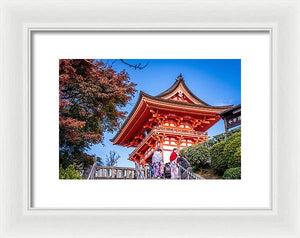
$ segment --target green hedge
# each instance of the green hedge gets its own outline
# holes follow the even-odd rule
[[[208,164],[210,163],[210,155],[208,146],[206,142],[202,142],[193,146],[188,147],[183,153],[189,162],[193,169],[194,170],[199,170],[199,169],[204,167]]]
[[[241,179],[241,168],[239,167],[235,167],[237,168],[230,168],[226,170],[222,178],[225,179]]]
[[[218,174],[222,176],[227,169],[232,168],[241,167],[241,129],[237,128],[226,133],[219,134],[204,142],[189,147],[180,151],[180,154],[188,160],[192,167],[194,171],[204,168],[210,167],[215,170]]]
[[[222,140],[222,141],[215,144],[210,148],[211,163],[211,167],[220,175],[224,175],[223,174],[227,169],[232,168],[241,167],[241,133],[242,132],[238,131],[236,132],[231,134],[231,136],[228,136],[226,140]]]
[[[69,166],[65,169],[62,168],[62,166],[60,166],[59,171],[59,179],[82,179],[82,175],[81,177],[77,171],[76,171],[72,165]]]
[[[237,149],[234,155],[234,158],[236,162],[239,166],[235,166],[237,167],[241,167],[241,147],[237,148]]]
[[[236,128],[229,131],[228,132],[219,134],[212,137],[211,139],[207,140],[207,142],[211,145],[210,147],[217,143],[221,142],[222,141],[226,140],[226,138],[228,138],[237,133],[240,133],[241,131],[241,127],[237,128]]]
[[[224,149],[226,144],[225,141],[220,141],[222,142],[217,143],[210,148],[211,166],[211,168],[215,170],[218,174],[222,175],[227,168],[227,160],[225,156],[224,155]]]
[[[181,149],[179,153],[180,155],[187,159],[188,159],[187,156],[187,152],[188,148],[192,147],[191,145],[190,147]]]
[[[224,148],[224,156],[227,160],[228,161],[227,166],[228,168],[232,168],[241,167],[241,161],[240,157],[241,153],[241,134],[242,133],[238,132],[229,137],[225,142],[226,144]]]

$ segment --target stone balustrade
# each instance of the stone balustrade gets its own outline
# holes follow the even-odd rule
[[[92,173],[90,170],[91,176],[87,179],[150,179],[150,170],[146,164],[142,169],[138,169],[126,167],[101,166],[95,166],[95,167],[92,171]],[[191,168],[188,162],[185,162],[186,166],[185,166],[181,163],[178,164],[179,169],[180,179],[204,179],[204,178],[198,175],[193,173]],[[144,176],[141,176],[140,172],[142,172]],[[181,160],[185,160],[186,161],[183,157]]]
[[[137,179],[135,168],[123,167],[103,166],[97,166],[95,170],[94,180],[95,179]],[[146,169],[142,169],[143,174],[144,172],[145,178],[147,178],[149,177],[149,171],[146,167]]]

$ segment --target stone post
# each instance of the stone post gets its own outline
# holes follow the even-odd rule
[[[111,176],[111,178],[114,178],[115,176],[115,169],[116,168],[112,167]]]

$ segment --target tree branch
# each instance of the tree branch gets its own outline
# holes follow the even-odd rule
[[[149,60],[144,66],[143,64],[143,67],[141,63],[139,63],[135,65],[127,63],[125,60],[121,59],[120,58],[121,62],[122,62],[130,67],[134,68],[135,70],[138,69],[140,70],[143,69],[148,66],[149,62]]]

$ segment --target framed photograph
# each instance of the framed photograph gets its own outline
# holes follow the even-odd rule
[[[195,210],[211,208],[229,209],[254,208],[269,209],[272,205],[270,179],[271,161],[270,157],[271,129],[270,110],[270,33],[265,31],[244,33],[236,32],[94,32],[85,36],[80,33],[32,32],[33,49],[32,62],[32,94],[36,104],[32,108],[33,136],[37,146],[32,149],[32,173],[35,179],[31,182],[31,209],[58,208],[97,207],[101,209],[116,208],[125,209],[191,209]],[[99,44],[109,45],[112,39],[122,42],[113,55],[121,54],[127,57],[122,59],[110,58],[112,47],[105,47],[111,51],[95,50]],[[89,46],[84,48],[85,60],[81,54],[74,56],[74,46],[80,44],[76,39],[82,42],[89,41]],[[77,195],[79,189],[84,194],[93,194],[89,201],[82,204],[83,197]],[[175,56],[173,50],[181,42],[189,42],[189,47],[178,48]],[[153,193],[138,202],[133,198],[148,192]],[[117,195],[123,191],[133,191],[120,201]],[[208,41],[219,41],[221,46],[208,48]],[[241,100],[244,107],[244,126],[241,126]],[[217,194],[221,191],[232,191],[220,200]],[[140,48],[143,44],[148,45],[144,52],[131,50],[135,47]],[[57,67],[43,75],[48,67],[46,62]],[[100,187],[111,192],[102,197]],[[50,42],[59,47],[55,49],[46,48]],[[254,93],[258,96],[250,101],[246,98]],[[163,51],[155,50],[158,44],[162,45]],[[251,134],[259,129],[261,137]],[[261,157],[256,156],[255,150],[260,150]],[[43,169],[45,162],[48,166],[47,172]],[[259,103],[263,106],[259,109],[255,106]],[[207,195],[199,197],[199,191]],[[191,197],[187,201],[185,197],[188,193]],[[99,54],[101,58],[92,58]],[[44,144],[45,139],[51,143]],[[253,119],[253,114],[259,115]]]
[[[188,179],[241,179],[241,105],[240,101],[241,67],[241,59],[59,59],[59,155],[60,179],[140,179],[144,180],[155,179]],[[171,86],[156,96],[147,93],[156,92],[169,80],[165,79],[180,68],[188,74],[190,79],[186,81],[181,73],[174,79]],[[216,106],[208,104],[194,94],[196,90],[206,98],[215,98]],[[225,101],[230,102],[236,101],[236,105],[224,105]],[[194,88],[194,93],[189,89],[187,82]],[[230,90],[223,89],[230,84]],[[204,87],[211,84],[210,90]],[[224,123],[218,123],[223,117]],[[214,91],[218,88],[219,92]]]
[[[299,35],[300,3],[293,1],[279,2],[275,5],[261,0],[259,5],[252,1],[237,2],[228,0],[225,5],[218,2],[185,2],[181,1],[161,2],[78,2],[44,2],[27,0],[23,2],[13,1],[1,3],[1,48],[2,96],[1,135],[1,237],[134,237],[300,237],[299,224],[299,152],[298,148],[299,92]]]

